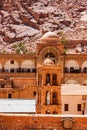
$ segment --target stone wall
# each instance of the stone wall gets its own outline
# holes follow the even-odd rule
[[[18,114],[20,115],[15,114],[11,115],[12,114],[8,115],[10,114],[1,114],[0,117],[0,129],[3,130],[64,130],[66,128],[67,130],[71,129],[69,130],[87,130],[87,116],[72,116],[71,114],[71,117],[66,117],[62,115],[63,116],[57,115],[59,116],[55,115],[54,116],[50,115],[26,115],[20,114],[22,115]]]

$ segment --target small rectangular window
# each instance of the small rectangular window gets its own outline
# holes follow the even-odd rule
[[[36,91],[34,91],[33,94],[33,96],[36,96]]]
[[[14,60],[11,60],[10,63],[13,64],[14,64]]]
[[[69,111],[69,105],[68,104],[64,104],[64,111]]]
[[[8,94],[8,98],[12,98],[12,94],[10,94],[12,93]]]
[[[81,104],[77,104],[77,111],[81,111]]]
[[[11,71],[13,74],[14,70],[15,69],[10,69],[10,73]]]

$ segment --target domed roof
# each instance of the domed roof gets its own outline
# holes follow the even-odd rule
[[[57,34],[53,32],[48,32],[44,34],[41,39],[52,38],[58,38]]]
[[[54,63],[52,59],[48,58],[46,58],[43,64],[46,65],[54,65]]]

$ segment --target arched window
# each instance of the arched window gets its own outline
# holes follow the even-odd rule
[[[55,92],[53,92],[52,97],[52,104],[56,105],[57,103],[57,93]]]
[[[48,53],[44,56],[47,57],[48,57],[48,56],[53,58],[54,57],[55,59],[55,55],[52,53]]]
[[[46,104],[49,105],[50,105],[50,92],[48,90],[46,93]]]
[[[54,73],[52,76],[52,85],[57,85],[57,74]]]
[[[16,72],[17,72],[17,71],[19,67],[19,65],[17,61],[13,60],[8,60],[5,64],[3,69],[4,69],[5,72],[13,72],[11,73]]]
[[[46,75],[46,85],[50,84],[50,74],[48,72]]]
[[[53,60],[55,64],[55,55],[52,53],[50,52],[46,54],[45,57],[45,58],[50,57],[52,61]]]
[[[80,67],[77,61],[73,60],[69,60],[69,61],[65,63],[65,67],[69,70],[67,71],[72,73],[75,72],[73,73],[78,73],[80,70],[79,71]]]
[[[81,67],[83,73],[87,73],[87,61],[84,61]]]

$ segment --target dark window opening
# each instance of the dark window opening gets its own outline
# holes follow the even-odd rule
[[[9,71],[13,73],[14,71],[14,69],[12,69]]]
[[[33,96],[36,96],[36,91],[34,91],[33,94]]]
[[[44,56],[46,57],[50,57],[55,58],[55,55],[52,53],[48,53]]]
[[[70,73],[74,73],[74,68],[72,67],[70,67]]]
[[[48,72],[46,75],[46,85],[49,84],[50,84],[50,74]]]
[[[33,72],[35,73],[36,71],[37,70],[33,68],[32,71]]]
[[[83,69],[83,73],[87,73],[87,67],[84,67]]]
[[[52,104],[56,105],[57,103],[57,94],[58,93],[54,92],[52,98]]]
[[[13,64],[14,64],[14,60],[11,60],[10,63]]]
[[[50,111],[48,110],[47,109],[46,114],[50,114]]]
[[[4,88],[6,86],[4,84],[0,84],[0,88]]]
[[[57,85],[57,76],[58,75],[54,74],[52,76],[52,85]]]
[[[69,105],[68,104],[64,104],[64,111],[69,111]]]
[[[12,98],[12,94],[8,94],[8,98]]]
[[[30,69],[27,69],[27,72],[30,72]]]
[[[5,70],[3,66],[2,68],[2,72],[6,71]]]
[[[81,111],[81,104],[77,104],[77,110],[80,111]]]

